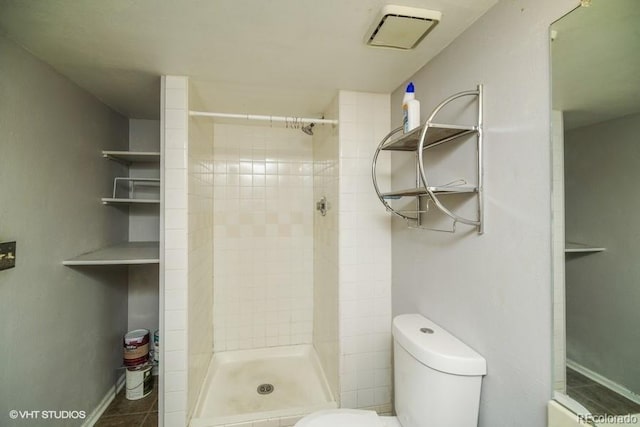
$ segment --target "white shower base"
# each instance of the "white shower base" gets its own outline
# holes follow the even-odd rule
[[[291,346],[215,353],[210,365],[190,427],[208,427],[253,421],[278,419],[281,421],[302,416],[321,409],[329,409],[337,407],[312,345]],[[271,384],[275,387],[272,393],[263,395],[257,393],[257,387],[262,384]]]

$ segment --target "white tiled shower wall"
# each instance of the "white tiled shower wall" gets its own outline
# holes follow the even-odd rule
[[[372,184],[371,173],[371,162],[378,143],[390,131],[390,95],[347,91],[339,91],[339,98],[339,225],[339,279],[340,365],[340,392],[341,406],[351,408],[373,408],[382,413],[391,412],[392,379],[391,348],[391,248],[390,217],[378,200]],[[378,163],[378,179],[383,191],[389,186],[390,158],[382,154]]]
[[[214,349],[218,351],[311,343],[313,314],[313,166],[312,138],[297,129],[275,128],[267,126],[216,124],[214,128],[214,255]]]
[[[213,200],[214,345],[217,351],[312,342],[313,319],[314,169],[332,204],[335,234],[321,245],[338,249],[326,254],[324,261],[340,284],[328,289],[323,299],[329,308],[335,295],[339,297],[339,393],[342,407],[374,408],[380,412],[391,412],[390,219],[379,204],[371,184],[370,167],[373,154],[379,141],[389,130],[389,95],[341,91],[338,98],[340,126],[337,134],[328,135],[332,151],[314,161],[311,138],[295,130],[254,126],[214,125]],[[165,80],[163,117],[164,207],[164,255],[163,292],[165,343],[164,349],[164,426],[183,426],[189,409],[187,390],[192,388],[187,376],[189,318],[186,310],[203,313],[195,299],[189,299],[188,229],[190,224],[188,218],[188,125],[187,78],[167,76]],[[388,185],[389,160],[382,158],[379,163],[379,181],[384,188]],[[323,368],[331,372],[331,361],[329,357]],[[318,314],[319,328],[325,326],[322,315]],[[337,378],[329,378],[332,388],[337,387]],[[338,325],[326,325],[337,334]],[[207,222],[199,222],[205,232]]]
[[[187,403],[188,419],[192,416],[201,386],[206,375],[213,348],[213,241],[213,126],[211,119],[191,118],[189,122],[188,163],[188,254],[188,394]]]
[[[182,427],[186,424],[187,414],[187,311],[188,282],[187,239],[188,220],[187,215],[187,162],[188,120],[188,78],[179,76],[165,76],[162,80],[162,121],[161,174],[163,182],[161,233],[161,275],[160,302],[165,314],[160,318],[161,336],[160,356],[161,366],[161,378],[160,391],[165,399],[160,399],[160,416],[164,421],[164,427]]]
[[[339,291],[338,235],[339,189],[339,131],[337,126],[325,124],[314,128],[313,147],[314,171],[314,202],[318,202],[324,196],[328,203],[328,209],[324,216],[316,209],[314,219],[314,292],[313,343],[330,388],[335,398],[339,398],[339,323],[338,301]],[[326,118],[337,118],[338,100],[336,96],[325,113]]]

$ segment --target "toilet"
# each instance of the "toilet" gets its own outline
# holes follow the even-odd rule
[[[419,314],[404,314],[396,317],[393,321],[394,355],[394,397],[396,417],[378,416],[376,412],[365,410],[343,409],[319,411],[302,418],[295,426],[302,427],[477,427],[482,378],[486,373],[486,362],[483,357],[445,330]]]

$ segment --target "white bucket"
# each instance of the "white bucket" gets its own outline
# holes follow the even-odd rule
[[[126,398],[129,400],[137,400],[149,395],[153,389],[152,365],[150,365],[137,368],[128,368],[126,371],[126,379],[125,383],[126,389]]]
[[[149,360],[150,336],[149,330],[145,329],[138,329],[128,332],[123,339],[123,353],[124,365],[129,366],[145,365]]]
[[[154,350],[153,354],[154,362],[158,363],[159,361],[159,329],[154,332],[153,338],[154,346]]]

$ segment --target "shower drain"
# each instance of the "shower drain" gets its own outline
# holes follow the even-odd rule
[[[257,389],[258,394],[264,395],[272,393],[274,390],[274,386],[271,384],[266,383],[258,386]]]

